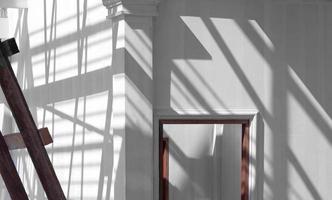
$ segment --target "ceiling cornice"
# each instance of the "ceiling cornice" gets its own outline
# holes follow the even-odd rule
[[[112,18],[124,15],[138,16],[147,17],[152,17],[157,15],[158,14],[157,10],[157,6],[159,2],[160,1],[154,0],[103,0],[103,4],[108,10],[108,18]]]

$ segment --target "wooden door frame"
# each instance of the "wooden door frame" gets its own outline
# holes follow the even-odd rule
[[[168,139],[164,140],[163,135],[163,125],[166,124],[241,124],[242,126],[241,159],[241,200],[249,200],[249,167],[250,159],[249,155],[250,139],[250,120],[246,119],[159,119],[159,200],[169,200],[168,192],[168,157],[166,156],[169,153],[168,144],[169,146]],[[163,169],[167,166],[166,170]],[[165,181],[167,184],[166,186]]]

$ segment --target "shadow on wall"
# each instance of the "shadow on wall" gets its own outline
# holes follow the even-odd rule
[[[218,109],[229,110],[241,108],[257,108],[266,122],[264,146],[264,152],[260,159],[265,163],[257,173],[261,182],[257,185],[258,199],[326,199],[332,194],[326,185],[331,175],[326,171],[332,164],[326,160],[331,152],[331,115],[332,111],[330,82],[331,49],[326,41],[331,41],[331,14],[332,4],[328,2],[292,3],[285,1],[274,2],[257,0],[249,2],[240,1],[179,1],[171,0],[161,2],[160,15],[157,19],[154,57],[158,59],[153,63],[156,67],[155,76],[158,81],[155,90],[157,108],[174,110],[174,115],[179,110],[190,113],[190,109],[198,109],[204,114],[217,114]]]
[[[118,35],[118,27],[105,18],[107,11],[100,1],[79,0],[75,1],[55,0],[51,1],[41,0],[35,0],[29,6],[29,10],[10,11],[10,19],[17,19],[11,28],[19,45],[21,53],[12,58],[12,64],[35,121],[39,127],[48,127],[55,142],[47,147],[48,152],[67,199],[95,200],[108,199],[121,199],[123,194],[125,162],[124,149],[129,144],[152,147],[152,135],[146,134],[146,129],[152,130],[152,119],[148,119],[142,111],[151,104],[153,98],[144,96],[146,88],[142,82],[150,81],[152,87],[151,80],[144,67],[149,64],[131,42],[145,43],[143,36],[151,34],[132,31],[138,41],[126,41],[130,49],[124,49],[129,60],[136,68],[131,69],[133,73],[139,76],[127,76],[126,88],[132,90],[125,105],[131,107],[133,116],[125,116],[125,113],[114,113],[113,100],[118,98],[123,99],[125,94],[115,94],[113,81],[118,72],[115,68],[117,51],[123,51],[123,49],[115,49],[117,42],[124,36]],[[21,150],[12,153],[30,199],[46,199],[42,188],[26,150]],[[134,152],[129,160],[136,162],[133,170],[128,160],[126,169],[132,174],[129,180],[133,182],[146,180],[146,184],[140,184],[140,187],[131,187],[139,184],[129,184],[128,191],[139,196],[143,196],[150,193],[152,182],[151,172],[146,171],[148,165],[141,156],[152,157],[150,149],[144,148],[150,152]],[[121,117],[126,117],[126,131],[133,133],[126,137],[125,145],[123,133],[116,129],[116,124]],[[6,189],[2,187],[0,195],[0,199],[9,199]],[[140,27],[129,27],[134,30]],[[6,101],[1,97],[1,103]],[[117,39],[112,42],[112,37]]]
[[[30,3],[29,9],[15,10],[10,10],[11,19],[17,19],[16,24],[11,27],[14,35],[19,45],[21,53],[12,58],[12,64],[29,106],[36,123],[40,127],[48,127],[54,140],[53,144],[46,147],[64,192],[68,199],[114,199],[118,182],[116,173],[124,168],[118,165],[118,160],[123,156],[122,135],[114,132],[111,127],[113,90],[112,79],[113,73],[111,65],[112,51],[112,29],[110,21],[105,20],[106,10],[101,2],[82,0],[74,1],[52,0],[54,1],[39,0]],[[43,191],[26,150],[12,152],[14,159],[30,199],[46,199]],[[2,184],[0,195],[1,199],[10,199]],[[2,98],[2,102],[6,101]]]

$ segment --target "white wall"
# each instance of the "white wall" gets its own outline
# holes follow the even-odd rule
[[[112,132],[110,126],[112,106],[110,98],[112,87],[112,72],[110,67],[112,60],[112,30],[110,21],[106,20],[107,12],[101,1],[80,0],[76,1],[58,0],[50,1],[34,0],[29,2],[29,9],[8,9],[10,22],[10,36],[15,37],[22,52],[12,58],[13,67],[29,104],[32,113],[38,127],[48,127],[54,140],[52,145],[46,146],[64,192],[68,199],[82,199],[86,200],[105,199],[110,199],[114,192],[114,186],[117,182],[116,177],[111,174],[116,165],[115,155],[120,154],[122,144],[118,145],[119,152],[113,152]],[[19,171],[30,199],[46,199],[42,188],[26,151],[18,151],[13,154]],[[1,199],[10,199],[5,194],[5,190],[1,190]]]
[[[332,194],[330,188],[332,177],[330,156],[332,152],[332,122],[331,118],[332,110],[331,70],[332,58],[332,3],[328,1],[270,1],[256,0],[252,1],[236,0],[206,1],[192,0],[164,0],[159,6],[159,15],[155,21],[154,56],[154,74],[156,82],[155,93],[155,110],[162,109],[178,115],[188,113],[196,109],[205,114],[215,114],[221,110],[227,111],[243,109],[258,109],[264,121],[264,150],[258,158],[263,162],[263,167],[257,173],[261,182],[256,185],[260,199],[329,199]]]
[[[328,199],[332,194],[330,188],[332,177],[330,156],[332,138],[330,134],[332,127],[331,115],[332,111],[331,99],[332,95],[331,84],[332,42],[332,4],[328,1],[256,0],[252,1],[236,0],[204,1],[194,0],[162,0],[159,6],[159,16],[155,19],[154,38],[154,110],[162,109],[177,114],[179,109],[185,112],[194,109],[200,109],[201,113],[214,114],[219,110],[256,109],[260,111],[264,121],[264,150],[259,158],[264,162],[264,167],[257,172],[262,182],[257,185],[260,199]],[[22,53],[12,58],[14,68],[31,108],[34,117],[39,127],[48,126],[54,138],[54,144],[48,147],[50,155],[65,193],[71,199],[99,199],[112,197],[118,179],[112,172],[117,172],[117,160],[122,151],[120,142],[112,146],[112,133],[110,129],[112,76],[110,64],[112,56],[112,29],[109,21],[105,20],[106,10],[100,1],[76,1],[56,0],[52,1],[32,0],[29,5],[29,10],[9,10],[11,35],[16,36]],[[14,155],[21,175],[31,199],[44,199],[43,191],[25,151],[21,151]],[[6,195],[2,190],[1,197]]]

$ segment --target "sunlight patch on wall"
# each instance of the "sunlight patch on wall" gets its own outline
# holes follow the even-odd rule
[[[149,77],[152,79],[153,74],[152,71],[152,41],[148,39],[147,32],[146,34],[143,30],[137,29],[132,29],[128,24],[126,27],[126,32],[127,36],[125,37],[126,39],[126,49],[129,53],[134,59],[137,63],[147,75]],[[140,47],[140,49],[136,49],[135,47]]]
[[[120,49],[125,47],[125,27],[126,25],[124,20],[120,20],[118,23],[117,30],[117,34],[115,39],[116,45],[115,44],[116,48],[116,49]]]
[[[113,143],[114,141],[114,156],[113,154],[114,160],[113,158],[114,162],[112,170],[111,168],[112,172],[111,189],[110,195],[111,199],[112,200],[116,199],[115,198],[115,190],[117,175],[119,165],[120,157],[121,148],[123,152],[122,142],[123,144],[123,138],[119,136],[114,136]],[[106,169],[109,170],[111,169]]]
[[[108,99],[108,91],[77,99],[73,99],[55,103],[38,109],[37,113],[39,126],[47,126],[53,136],[54,143],[47,148],[57,174],[65,193],[69,190],[69,196],[74,199],[82,197],[87,198],[96,198],[98,193],[100,166],[106,164],[101,159],[104,148],[104,137],[109,138],[111,133],[105,133],[106,115],[110,108],[107,107]],[[110,142],[106,140],[107,144]]]
[[[292,125],[288,129],[288,144],[289,148],[288,155],[288,180],[292,180],[292,185],[297,185],[290,191],[290,196],[296,196],[311,197],[315,199],[322,199],[322,196],[327,195],[328,188],[325,186],[329,182],[325,180],[331,180],[331,174],[327,173],[331,167],[331,163],[326,161],[326,155],[330,154],[332,147],[329,135],[332,129],[332,121],[330,117],[323,107],[320,104],[291,66],[288,66],[289,86],[290,90],[287,95],[288,99],[288,107],[292,109],[288,111],[287,116]]]
[[[196,159],[204,157],[208,157],[211,153],[211,142],[213,142],[214,138],[213,130],[214,126],[212,125],[200,124],[196,124],[184,125],[182,124],[178,125],[172,124],[164,126],[164,135],[169,138],[170,138],[173,144],[171,145],[181,148],[181,153],[183,153],[186,158]],[[186,137],[189,140],[185,140]]]
[[[111,22],[106,20],[104,16],[99,14],[102,12],[106,15],[106,11],[101,2],[89,1],[65,1],[65,0],[46,2],[36,0],[31,6],[28,16],[28,28],[30,35],[29,39],[31,52],[31,58],[33,67],[34,85],[37,86],[73,77],[85,73],[103,68],[111,64],[112,48],[112,44],[111,40],[112,34]],[[45,5],[44,9],[40,9],[40,5]]]
[[[215,59],[224,57],[220,50],[220,49],[217,42],[214,38],[212,34],[210,33],[209,28],[202,19],[201,17],[183,16],[180,17],[182,20],[191,31],[198,40],[203,46],[210,55]]]
[[[171,176],[175,173],[171,173],[169,179],[171,184],[176,188],[181,191],[185,190],[187,184],[191,182],[190,178],[186,171],[178,162],[171,153],[169,156],[169,164],[170,162],[173,166],[172,167],[176,174],[175,176]]]
[[[240,23],[247,23],[245,22],[237,22],[236,20],[232,19],[211,18],[212,22],[222,38],[234,57],[241,67],[254,71],[253,69],[263,70],[270,65],[266,60],[264,56],[258,49],[260,48],[264,48],[264,46],[257,46],[247,35],[244,31],[244,28],[241,28]],[[253,25],[254,30],[256,30],[260,37],[263,37],[263,41],[268,40],[269,42],[264,45],[271,45],[272,42],[268,39],[267,35],[262,31],[264,30],[257,28],[259,27],[256,21],[254,23],[251,19],[248,24]],[[251,59],[244,59],[249,58]],[[247,61],[250,60],[250,62]]]
[[[118,129],[120,130],[124,128],[126,123],[125,118],[125,93],[126,95],[125,88],[125,81],[124,74],[113,75],[113,95],[112,112],[111,125],[112,129]]]
[[[258,24],[256,20],[248,20],[249,23],[252,27],[257,33],[264,42],[265,44],[269,49],[269,50],[274,51],[275,49],[275,47],[273,43],[269,37],[265,32],[262,27]]]
[[[319,164],[318,161],[318,157],[314,156],[313,154],[299,155],[301,157],[306,157],[307,162],[302,162],[298,160],[299,156],[290,152],[290,160],[288,163],[288,175],[287,179],[292,181],[292,184],[290,186],[288,196],[289,198],[300,199],[306,199],[310,198],[315,199],[322,199],[319,194],[318,191],[320,187],[319,181],[318,170],[317,168]],[[312,152],[316,150],[316,148],[312,148]],[[304,136],[296,138],[304,138]],[[312,167],[306,167],[312,165]]]
[[[171,82],[171,104],[172,108],[200,108],[213,109],[217,108],[221,109],[238,108],[238,105],[245,105],[247,110],[255,107],[254,99],[251,98],[247,86],[242,82],[248,80],[257,95],[264,97],[265,90],[265,85],[261,84],[265,79],[265,74],[270,75],[271,71],[269,64],[262,53],[258,49],[265,48],[253,43],[239,25],[237,21],[233,19],[215,18],[184,16],[180,16],[181,19],[191,32],[185,34],[193,34],[199,44],[204,48],[201,51],[209,53],[201,59],[195,58],[197,53],[185,48],[184,56],[188,56],[188,59],[181,59],[177,58],[172,60],[175,66],[171,73],[177,75],[179,79],[187,88],[187,93],[191,93],[192,97],[189,95],[181,95],[174,92],[174,81]],[[193,98],[199,102],[198,106],[191,102]],[[244,24],[247,26],[253,26],[245,19]],[[246,80],[241,77],[242,73]],[[262,72],[257,75],[257,71]],[[190,44],[183,44],[187,46]]]
[[[97,128],[102,130],[105,129],[105,125],[107,112],[111,112],[111,108],[108,107],[109,96],[108,95],[109,91],[105,92],[104,92],[88,96],[86,99],[85,111],[85,120],[84,116],[80,117],[79,118],[92,126],[92,125]]]
[[[150,102],[148,98],[141,92],[141,89],[136,86],[134,82],[132,82],[126,75],[126,116],[127,114],[126,119],[128,119],[128,122],[126,123],[127,127],[128,125],[135,129],[139,129],[140,130],[142,134],[146,134],[148,137],[152,137],[152,112],[152,102]],[[136,125],[139,124],[139,126]]]
[[[171,92],[171,103],[170,101],[171,106],[173,109],[177,109],[185,107],[185,105],[190,105],[191,108],[199,108],[201,107],[199,102],[197,100],[186,87],[182,82],[178,76],[173,72],[171,72],[171,84],[170,88]],[[181,102],[177,101],[181,98]]]
[[[302,81],[293,69],[289,65],[288,70],[289,78],[290,78],[300,91],[302,93],[303,93],[310,103],[310,104],[320,116],[329,127],[332,131],[332,120],[328,113],[326,112],[324,108],[310,91],[307,87]]]
[[[110,27],[109,30],[101,31],[97,34],[91,35],[87,40],[87,46],[85,51],[86,57],[82,65],[86,67],[86,72],[89,72],[97,70],[111,65],[112,61],[112,30]]]

